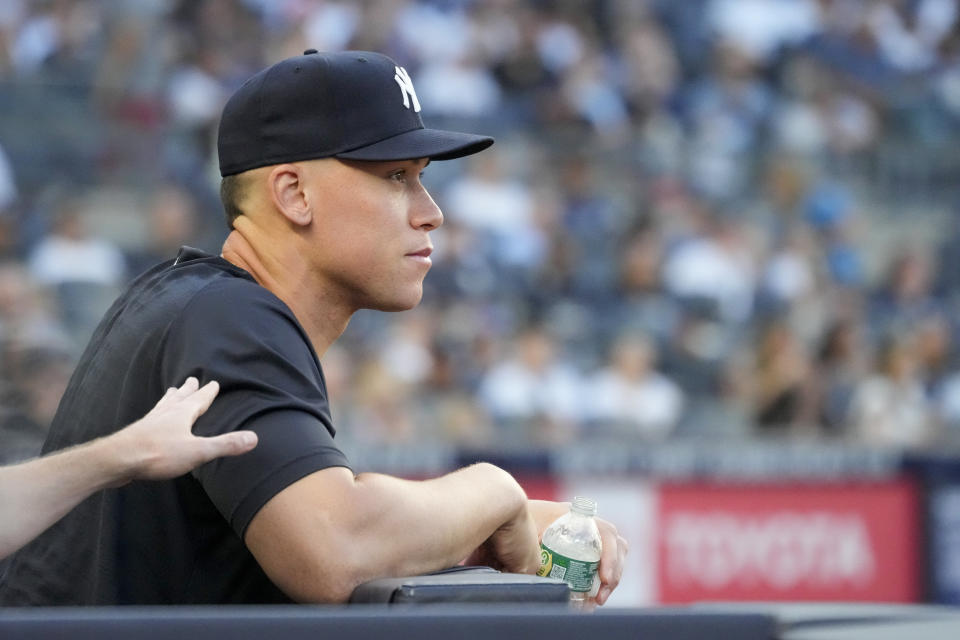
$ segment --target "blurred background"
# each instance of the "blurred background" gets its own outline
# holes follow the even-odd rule
[[[0,4],[0,463],[36,456],[74,363],[103,312],[130,279],[188,244],[216,253],[227,232],[217,194],[215,133],[225,99],[256,70],[308,48],[377,50],[405,65],[414,81],[427,125],[490,133],[498,144],[476,158],[430,165],[424,179],[446,216],[420,308],[400,315],[361,311],[323,361],[340,441],[357,466],[419,477],[485,458],[518,473],[531,496],[565,499],[584,491],[632,540],[631,568],[613,603],[626,605],[713,599],[808,599],[960,602],[960,9],[953,0],[372,0],[6,0]]]

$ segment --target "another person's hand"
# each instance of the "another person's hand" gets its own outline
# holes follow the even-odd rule
[[[146,416],[134,423],[108,436],[10,467],[0,467],[0,559],[18,549],[43,531],[96,490],[123,485],[133,479],[161,479],[179,476],[216,457],[241,454],[257,445],[256,433],[240,431],[209,438],[195,437],[191,431],[194,422],[209,407],[220,388],[214,381],[200,389],[196,378],[191,377],[179,388],[171,388]]]
[[[595,518],[602,540],[602,550],[598,574],[600,581],[600,587],[596,597],[596,605],[603,605],[618,585],[620,581],[629,547],[626,539],[619,535],[617,528],[610,522],[601,518]],[[542,536],[543,532],[550,524],[569,510],[571,504],[537,500],[529,500],[530,511],[535,521],[538,534],[538,541]]]
[[[249,451],[257,445],[257,435],[251,431],[238,431],[211,437],[198,437],[192,434],[193,423],[208,409],[219,391],[219,384],[213,380],[200,389],[198,379],[190,376],[179,389],[171,387],[148,414],[136,422],[110,436],[121,451],[128,452],[132,459],[127,479],[165,479],[185,474],[200,465],[218,457],[238,455]]]

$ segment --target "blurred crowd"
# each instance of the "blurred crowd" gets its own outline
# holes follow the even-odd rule
[[[412,75],[427,124],[491,133],[499,142],[477,158],[428,166],[425,181],[445,213],[422,305],[407,314],[360,313],[323,360],[339,437],[360,445],[438,442],[471,448],[558,446],[596,437],[626,442],[689,437],[827,439],[881,446],[948,447],[960,443],[960,229],[955,211],[960,167],[960,11],[955,0],[232,0],[6,0],[0,14],[0,460],[35,454],[78,355],[107,305],[131,278],[188,244],[216,252],[226,232],[217,195],[215,132],[222,103],[245,78],[269,63],[311,48],[377,50],[396,58]]]

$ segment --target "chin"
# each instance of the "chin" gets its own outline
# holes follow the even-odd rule
[[[416,292],[406,296],[398,296],[392,299],[380,300],[370,305],[370,308],[385,312],[395,312],[406,311],[412,309],[418,305],[422,298],[422,289],[418,289]]]
[[[374,307],[370,307],[379,311],[386,312],[396,312],[407,311],[417,306],[418,302],[416,302],[409,304],[385,304]]]

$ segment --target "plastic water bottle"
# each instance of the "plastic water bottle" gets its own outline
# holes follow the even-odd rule
[[[599,586],[597,571],[602,549],[602,542],[594,517],[596,513],[596,504],[593,500],[583,497],[574,497],[570,511],[553,522],[543,533],[541,545],[541,562],[538,575],[562,579],[568,583],[570,590],[570,602],[575,607],[582,607],[596,596]]]

